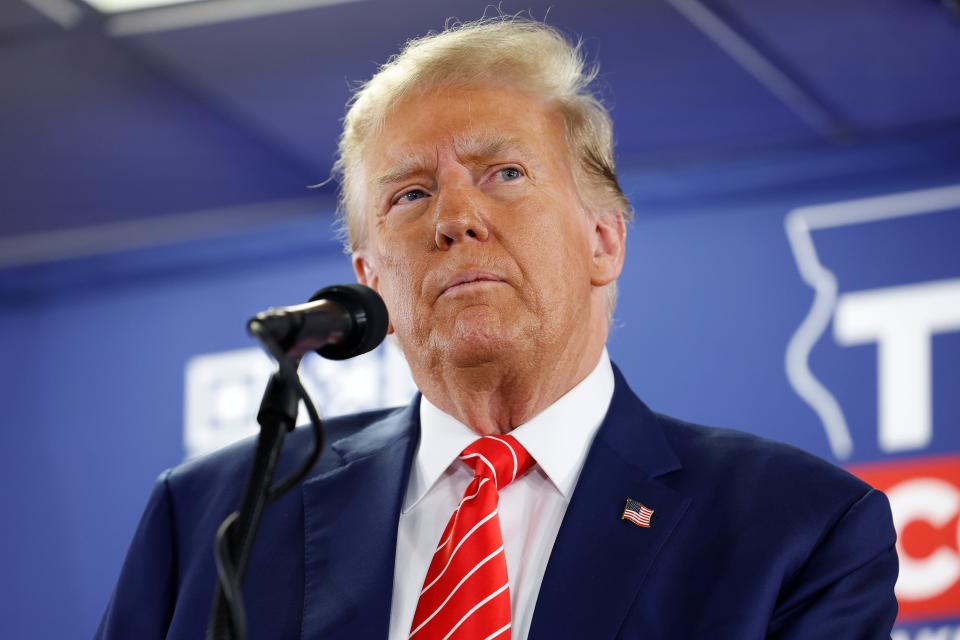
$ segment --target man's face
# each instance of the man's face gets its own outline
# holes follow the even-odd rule
[[[359,182],[365,191],[359,197],[366,226],[366,239],[353,258],[358,278],[382,293],[391,314],[391,324],[416,373],[417,365],[431,366],[443,361],[459,366],[476,366],[533,349],[549,361],[552,351],[575,348],[584,333],[597,324],[591,319],[603,305],[600,287],[616,277],[622,263],[622,250],[612,260],[609,254],[610,224],[615,224],[622,249],[622,222],[589,211],[576,187],[562,117],[540,99],[511,88],[484,85],[465,88],[448,88],[409,98],[390,111],[381,133],[368,143],[364,153]]]

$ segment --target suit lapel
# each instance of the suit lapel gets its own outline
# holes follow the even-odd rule
[[[418,397],[407,408],[365,428],[360,432],[333,444],[331,455],[339,455],[342,463],[338,468],[305,482],[302,489],[304,513],[305,565],[304,605],[301,638],[305,640],[325,640],[387,637],[392,593],[398,519],[418,435]]]
[[[681,467],[654,414],[631,392],[619,371],[614,367],[616,384],[611,406],[589,452],[554,545],[540,590],[529,634],[530,639],[573,637],[605,639],[615,637],[653,562],[691,501],[654,478]],[[621,518],[627,498],[632,498],[654,510],[650,528],[643,528]]]

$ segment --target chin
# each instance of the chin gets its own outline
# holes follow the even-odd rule
[[[479,341],[467,343],[460,342],[446,345],[444,356],[448,363],[460,368],[471,367],[477,367],[503,361],[510,352],[509,348],[503,344],[503,341],[491,341],[483,342]]]
[[[434,332],[434,343],[445,359],[456,366],[478,366],[502,360],[517,353],[519,346],[516,339],[519,334],[517,323],[506,320],[497,310],[485,306],[471,308],[460,312],[447,327]]]

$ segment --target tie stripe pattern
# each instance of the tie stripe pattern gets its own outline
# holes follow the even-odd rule
[[[507,435],[481,437],[464,450],[459,459],[472,468],[474,476],[443,532],[427,572],[412,623],[409,638],[415,640],[509,640],[511,627],[508,577],[498,510],[499,490],[527,472],[534,464],[533,459],[513,436]]]

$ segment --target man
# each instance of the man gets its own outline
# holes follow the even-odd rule
[[[887,638],[896,614],[894,533],[886,497],[839,469],[795,449],[736,432],[699,427],[653,413],[635,397],[606,355],[604,345],[625,249],[625,225],[631,210],[615,179],[609,116],[587,90],[591,79],[576,48],[541,23],[499,18],[458,27],[411,43],[358,92],[347,116],[341,141],[342,208],[357,278],[382,294],[390,311],[391,327],[422,394],[406,409],[330,419],[326,425],[329,448],[302,487],[268,508],[246,577],[246,599],[250,638],[646,638]],[[247,442],[162,474],[144,516],[98,635],[103,638],[202,638],[215,582],[211,545],[217,525],[236,505],[252,447]],[[307,435],[293,433],[279,473],[294,464]]]

